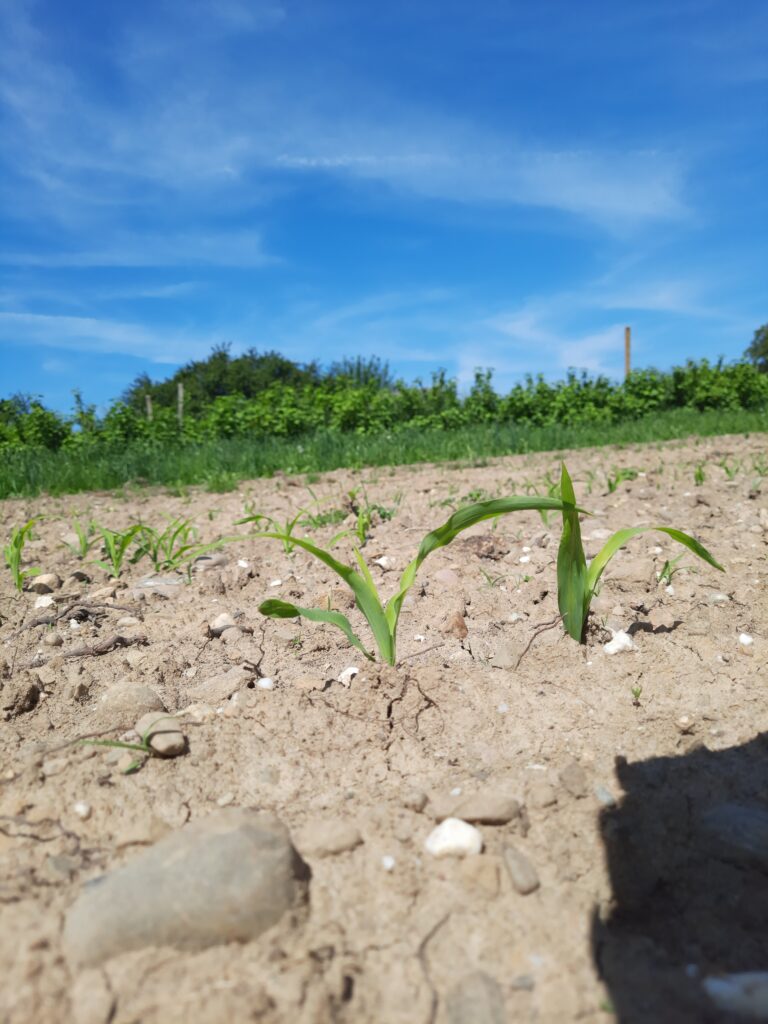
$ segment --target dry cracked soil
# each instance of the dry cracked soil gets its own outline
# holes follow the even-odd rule
[[[33,515],[42,516],[24,558],[54,578],[16,592],[6,571],[0,583],[0,1019],[6,1024],[213,1024],[220,1021],[415,1024],[601,1021],[723,1024],[742,1020],[722,976],[768,969],[768,762],[766,686],[768,620],[766,436],[754,435],[504,458],[477,465],[431,465],[252,481],[227,494],[142,489],[0,502],[4,535]],[[262,618],[257,606],[268,597],[343,611],[366,639],[368,630],[337,576],[306,552],[256,537],[236,520],[256,510],[282,521],[307,508],[297,532],[322,544],[356,523],[353,506],[371,505],[372,521],[363,553],[384,596],[390,596],[422,537],[466,501],[548,488],[564,455],[585,509],[582,529],[588,556],[617,528],[659,522],[693,532],[726,568],[724,575],[684,553],[670,581],[657,579],[666,561],[683,552],[663,533],[638,536],[612,560],[593,606],[585,645],[568,638],[557,619],[555,562],[561,523],[527,511],[480,524],[426,560],[401,614],[397,668],[367,662],[332,625]],[[73,515],[118,529],[188,517],[205,541],[228,540],[186,572],[154,571],[145,557],[111,581],[103,571],[67,548]],[[483,852],[435,857],[424,842],[446,816],[474,823]],[[88,737],[140,745],[137,720],[166,713],[167,757],[80,742]],[[228,864],[194,842],[232,827]],[[272,854],[279,882],[250,884]],[[625,631],[632,646],[612,656],[605,648],[615,631]],[[247,935],[232,921],[269,903]],[[332,550],[342,561],[354,558],[347,535]],[[765,991],[751,1012],[768,1014]],[[267,822],[267,839],[248,822]],[[84,918],[90,932],[71,938]]]

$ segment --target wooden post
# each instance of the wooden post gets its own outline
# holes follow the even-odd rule
[[[625,377],[629,375],[631,370],[631,328],[626,325],[624,334],[625,336]]]
[[[177,383],[177,416],[180,430],[183,426],[184,393],[184,386],[182,382]]]
[[[152,423],[153,417],[153,411],[152,398],[150,393],[146,393],[145,396],[146,416],[148,421]]]

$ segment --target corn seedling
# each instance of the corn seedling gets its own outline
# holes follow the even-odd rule
[[[740,460],[735,460],[732,464],[725,458],[720,461],[719,465],[723,470],[728,481],[733,481],[737,475],[741,467]]]
[[[672,583],[672,579],[678,572],[687,571],[695,571],[694,569],[684,566],[678,566],[677,563],[686,555],[683,551],[679,556],[670,560],[665,560],[664,564],[661,570],[658,574],[658,580],[660,584],[668,586]]]
[[[221,546],[226,541],[222,539],[209,543],[200,543],[197,538],[197,530],[188,519],[175,519],[162,532],[146,525],[142,525],[138,535],[137,559],[144,556],[149,558],[156,572],[176,570],[182,566],[189,567],[194,560]]]
[[[631,692],[633,699],[632,703],[634,707],[641,707],[640,698],[643,689],[641,685],[636,685],[631,688]]]
[[[11,574],[16,591],[21,592],[26,578],[39,575],[42,570],[38,567],[30,567],[22,568],[23,551],[28,539],[32,539],[32,530],[42,517],[38,516],[32,518],[21,527],[13,527],[8,543],[4,546],[3,551],[5,563]]]
[[[71,544],[65,541],[65,545],[70,551],[81,559],[85,559],[89,553],[95,541],[96,526],[94,522],[90,521],[84,525],[77,519],[73,519],[72,524],[73,530],[77,538],[77,544]]]
[[[704,463],[698,463],[694,468],[694,482],[695,486],[702,486],[705,481]]]
[[[123,771],[124,775],[132,774],[139,770],[147,759],[156,755],[150,744],[151,736],[155,733],[158,722],[166,720],[175,720],[173,715],[162,715],[153,721],[137,743],[132,743],[118,740],[104,739],[85,739],[78,741],[82,745],[97,746],[135,751],[141,755],[133,760]]]
[[[666,534],[683,545],[700,558],[719,570],[724,571],[722,567],[706,549],[694,538],[678,529],[661,525],[626,528],[613,534],[591,562],[587,564],[581,537],[578,511],[572,481],[563,463],[561,477],[561,490],[563,501],[563,530],[557,560],[558,596],[559,607],[567,633],[578,642],[582,639],[592,600],[603,572],[614,555],[632,538],[650,530],[656,530]]]
[[[403,572],[396,592],[385,604],[381,599],[369,569],[357,547],[354,551],[359,570],[340,562],[327,551],[306,540],[274,531],[256,533],[255,537],[279,540],[284,544],[287,540],[311,554],[335,572],[352,589],[357,607],[368,622],[382,660],[391,666],[396,664],[396,634],[403,601],[414,582],[419,568],[430,553],[448,544],[460,533],[478,523],[514,511],[548,509],[565,512],[565,505],[561,500],[541,497],[511,497],[481,502],[458,510],[441,526],[423,537],[416,556]],[[353,631],[350,622],[343,614],[329,609],[305,608],[280,600],[272,599],[262,603],[258,609],[265,616],[279,618],[303,617],[311,621],[330,623],[340,629],[351,644],[370,660],[376,660]]]
[[[235,525],[250,523],[263,523],[269,527],[270,534],[277,534],[282,541],[284,553],[291,556],[294,550],[296,542],[293,532],[307,510],[301,508],[296,515],[286,520],[281,530],[279,522],[269,515],[251,512],[247,504],[245,510],[250,512],[249,515],[236,521]],[[266,533],[257,533],[256,536],[262,536]]]
[[[622,482],[636,479],[639,473],[633,469],[627,468],[625,469],[614,469],[614,475],[606,474],[606,484],[608,488],[608,493],[614,493]]]
[[[99,524],[95,524],[102,538],[103,544],[102,552],[103,560],[91,560],[91,564],[97,565],[113,578],[117,578],[120,576],[128,549],[135,538],[144,528],[141,524],[135,524],[123,532],[113,531]],[[133,561],[137,560],[140,555],[135,555]]]

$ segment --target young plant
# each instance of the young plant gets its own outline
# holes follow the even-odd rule
[[[301,508],[295,516],[286,520],[282,528],[277,520],[266,514],[252,512],[247,516],[236,521],[235,525],[250,523],[264,523],[269,527],[271,532],[267,533],[261,532],[256,534],[257,537],[277,535],[282,540],[284,553],[289,556],[293,553],[296,543],[293,533],[302,516],[306,513],[306,509]],[[245,510],[251,512],[250,508],[246,505]]]
[[[705,481],[704,463],[698,463],[694,468],[694,482],[695,486],[702,486]]]
[[[672,579],[677,573],[685,571],[696,571],[688,567],[676,565],[685,556],[685,552],[683,552],[675,558],[665,560],[664,564],[661,570],[658,574],[658,580],[660,584],[668,586],[672,583]]]
[[[488,500],[459,509],[441,526],[424,537],[415,557],[402,574],[398,590],[386,603],[382,601],[370,572],[358,548],[353,548],[360,571],[338,561],[327,551],[306,540],[274,531],[256,533],[257,537],[275,539],[284,543],[289,540],[321,561],[340,576],[353,592],[356,604],[368,623],[382,660],[393,666],[397,661],[396,637],[399,618],[403,602],[415,579],[420,566],[433,551],[448,544],[461,532],[480,522],[514,511],[547,509],[565,512],[565,506],[562,500],[535,496]],[[309,620],[330,623],[340,629],[351,644],[372,661],[376,658],[353,632],[350,622],[343,614],[329,609],[305,608],[280,600],[270,599],[260,604],[259,611],[266,616],[278,618],[304,617]]]
[[[105,560],[92,560],[91,564],[95,564],[106,572],[113,578],[118,578],[122,570],[127,551],[137,534],[141,532],[144,528],[142,524],[136,524],[121,532],[113,531],[99,524],[95,524],[103,540],[102,554]]]
[[[700,558],[723,572],[723,568],[699,542],[689,535],[675,528],[663,526],[644,526],[622,529],[613,534],[591,562],[587,564],[581,537],[579,515],[572,482],[564,463],[561,475],[561,489],[563,501],[563,531],[557,559],[558,597],[559,607],[567,633],[578,642],[582,640],[591,602],[603,572],[613,556],[633,537],[651,530],[661,531],[680,543]]]
[[[84,560],[89,553],[95,541],[96,524],[91,520],[84,526],[79,519],[72,519],[73,530],[77,538],[77,545],[64,542],[71,552]]]
[[[156,726],[160,721],[175,720],[175,715],[161,715],[150,723],[149,727],[140,738],[138,743],[107,739],[88,738],[79,741],[80,745],[99,746],[115,749],[123,749],[138,752],[141,756],[133,760],[123,771],[124,775],[132,774],[139,770],[148,758],[156,755],[150,744],[152,736],[156,731]]]
[[[141,525],[136,559],[146,555],[150,560],[156,572],[175,570],[185,565],[189,566],[196,559],[221,545],[225,541],[219,540],[206,544],[200,543],[197,539],[197,530],[188,519],[175,519],[162,532],[146,525]]]
[[[14,585],[17,591],[21,592],[26,578],[41,574],[41,569],[37,567],[22,568],[23,551],[27,540],[32,538],[32,529],[42,517],[38,516],[32,518],[22,526],[12,528],[9,542],[3,547],[4,560],[11,573]]]
[[[622,482],[636,479],[638,475],[638,471],[628,468],[623,469],[615,469],[613,476],[606,474],[606,482],[608,489],[608,493],[614,493]]]

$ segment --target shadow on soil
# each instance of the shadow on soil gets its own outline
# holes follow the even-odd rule
[[[592,929],[592,950],[597,967],[608,988],[616,1020],[623,1024],[735,1024],[750,1018],[717,1008],[701,986],[704,978],[712,975],[768,970],[768,733],[743,746],[712,753],[703,747],[681,757],[662,757],[632,764],[617,758],[617,774],[626,794],[622,804],[601,812],[601,827],[613,890],[613,906],[607,921],[595,914]]]

